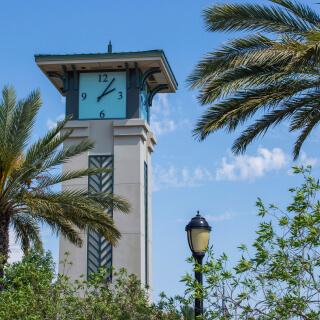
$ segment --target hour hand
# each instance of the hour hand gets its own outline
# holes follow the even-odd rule
[[[103,96],[104,96],[114,91],[116,89],[114,88],[108,91],[103,93],[101,96],[97,97],[97,101],[99,102]]]
[[[109,84],[102,94],[98,97],[97,98],[98,103],[100,101],[102,97],[115,90],[116,89],[114,89],[107,91],[114,81],[115,79],[114,77],[113,79]]]

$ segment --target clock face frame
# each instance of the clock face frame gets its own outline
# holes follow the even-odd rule
[[[103,71],[101,72],[83,72],[79,74],[79,119],[103,119],[122,118],[126,118],[126,72],[117,72]]]

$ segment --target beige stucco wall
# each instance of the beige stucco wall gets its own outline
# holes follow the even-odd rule
[[[150,300],[152,301],[153,276],[152,271],[152,213],[151,190],[151,156],[156,140],[145,120],[139,119],[132,119],[128,120],[94,120],[70,121],[63,130],[74,129],[73,133],[65,143],[65,147],[84,139],[89,138],[96,141],[96,147],[89,152],[75,158],[70,162],[63,165],[63,172],[88,167],[88,156],[93,155],[114,155],[114,193],[122,196],[129,200],[133,207],[132,213],[126,214],[119,212],[113,213],[116,226],[120,230],[122,237],[113,251],[113,265],[117,268],[126,268],[129,273],[136,273],[143,283],[145,282],[145,219],[144,196],[144,161],[148,166],[148,284],[150,288]],[[60,238],[60,260],[62,260],[66,251],[70,252],[69,260],[73,261],[73,266],[68,270],[72,281],[82,274],[87,274],[87,236],[83,233],[84,243],[83,248],[77,248],[62,236]],[[88,188],[88,178],[83,178],[61,184],[63,189]],[[58,272],[63,272],[61,266]]]

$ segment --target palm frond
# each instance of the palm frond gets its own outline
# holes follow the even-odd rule
[[[101,205],[105,210],[114,210],[119,211],[123,213],[130,213],[132,209],[131,205],[127,200],[120,196],[114,195],[116,194],[101,192],[98,192],[94,193],[90,193],[90,198]]]
[[[96,143],[95,142],[91,140],[85,139],[78,143],[64,148],[56,153],[56,154],[48,156],[46,160],[44,161],[42,166],[41,168],[42,172],[67,162],[73,158],[74,156],[78,156],[88,151],[93,149]]]
[[[83,243],[83,239],[81,234],[77,228],[76,229],[75,225],[66,219],[58,218],[60,219],[52,219],[52,217],[44,215],[44,219],[46,223],[51,229],[56,231],[57,236],[60,234],[70,241],[73,244],[78,247],[82,247]]]
[[[261,34],[256,35],[252,35],[241,38],[229,40],[227,43],[222,45],[221,48],[205,55],[204,59],[200,60],[186,81],[190,88],[191,89],[199,88],[219,74],[230,69],[234,69],[240,66],[244,67],[261,63],[268,61],[273,64],[281,63],[281,58],[285,60],[288,59],[287,53],[283,58],[280,52],[273,50],[275,42]]]
[[[29,147],[26,155],[25,160],[27,164],[32,165],[44,160],[51,155],[55,153],[58,147],[71,135],[72,131],[70,129],[63,134],[59,135],[61,131],[65,125],[71,118],[71,116],[65,118],[65,119],[58,123],[56,127],[48,131],[48,133],[42,138],[41,138]]]
[[[262,6],[255,4],[218,4],[216,5],[212,5],[203,10],[203,16],[206,30],[211,32],[218,31],[252,31],[263,32],[290,33],[300,35],[308,32],[309,28],[308,24],[300,18],[285,11],[278,7],[272,7]]]
[[[84,152],[90,150],[95,146],[95,142],[89,140],[85,140],[80,143],[70,147],[66,150],[57,150],[70,135],[73,131],[69,130],[63,134],[59,134],[63,127],[70,118],[68,117],[60,123],[58,123],[56,128],[54,128],[47,133],[44,138],[41,138],[32,145],[29,148],[24,158],[24,162],[22,163],[20,168],[16,168],[16,170],[11,173],[10,184],[7,191],[12,190],[16,183],[20,183],[27,180],[33,180],[39,175],[45,172],[53,166],[60,164],[65,161],[69,160],[72,156],[79,155]]]
[[[313,122],[316,117],[320,117],[318,112],[319,106],[320,92],[313,92],[311,93],[303,95],[298,98],[293,97],[287,101],[279,108],[274,110],[270,113],[266,114],[260,119],[256,120],[254,124],[251,125],[237,138],[232,147],[232,151],[236,154],[242,153],[254,139],[265,134],[270,127],[274,127],[283,121],[290,119],[290,131],[297,130],[308,126],[310,122]],[[302,144],[296,144],[294,156],[297,158]],[[301,143],[304,141],[307,136],[305,136],[303,141]]]
[[[11,86],[5,86],[2,91],[2,99],[0,103],[0,136],[1,142],[6,138],[7,134],[7,130],[13,116],[16,103],[16,94],[14,88]]]
[[[47,191],[45,194],[36,194],[25,193],[24,198],[24,202],[27,206],[27,210],[40,222],[44,222],[51,227],[53,231],[59,232],[59,223],[66,220],[70,222],[80,231],[85,231],[89,225],[97,230],[109,241],[114,244],[116,239],[120,238],[120,233],[114,225],[113,219],[104,210],[117,210],[128,213],[131,207],[129,203],[121,197],[111,194],[107,194],[102,192],[96,193],[91,193],[87,190],[65,190],[60,192]],[[75,235],[71,228],[71,234],[75,239]]]
[[[103,168],[97,168],[89,167],[89,168],[71,171],[62,173],[52,176],[51,176],[39,183],[40,184],[36,187],[36,191],[38,188],[38,190],[43,189],[56,184],[75,179],[77,179],[93,175],[105,173],[109,173],[113,171],[113,169]]]
[[[198,121],[193,132],[196,137],[200,140],[204,140],[209,134],[220,129],[225,128],[228,133],[234,131],[238,126],[243,124],[249,119],[255,115],[262,107],[266,110],[275,108],[281,103],[289,100],[296,94],[306,91],[313,88],[315,84],[315,81],[307,81],[293,80],[289,78],[280,83],[275,85],[271,85],[257,89],[238,92],[236,95],[226,100],[216,104],[206,110],[206,111]]]
[[[247,36],[229,41],[218,49],[206,55],[196,66],[188,78],[187,83],[190,89],[199,89],[198,100],[202,105],[210,105],[199,119],[193,131],[194,136],[200,140],[204,140],[209,134],[224,128],[228,134],[258,113],[262,115],[245,129],[234,143],[232,149],[235,154],[244,152],[247,146],[256,138],[264,135],[266,131],[286,120],[290,120],[290,131],[301,130],[301,134],[294,147],[294,159],[298,156],[302,144],[313,128],[317,125],[318,95],[320,84],[319,64],[320,56],[320,16],[308,6],[292,0],[269,0],[278,6],[268,6],[253,4],[218,4],[209,6],[202,12],[207,31],[249,31],[254,33]],[[267,36],[260,33],[268,32]]]
[[[317,27],[320,23],[320,16],[310,7],[306,5],[300,3],[296,1],[284,0],[269,0],[272,2],[280,5],[286,8],[287,9],[296,16],[312,25],[313,27]]]
[[[72,130],[62,130],[71,117],[67,117],[45,135],[25,150],[41,103],[39,91],[32,92],[27,99],[16,102],[15,93],[13,87],[4,87],[3,92],[3,97],[0,103],[0,200],[1,214],[6,215],[23,250],[27,252],[31,244],[42,250],[42,244],[38,224],[47,225],[52,231],[65,237],[79,247],[83,244],[82,234],[90,227],[94,228],[111,243],[115,245],[120,236],[119,230],[115,227],[113,219],[106,211],[111,210],[118,210],[128,214],[131,208],[130,204],[123,198],[112,194],[100,193],[92,193],[87,190],[65,190],[55,193],[50,187],[62,182],[94,175],[110,174],[113,169],[101,168],[90,168],[57,174],[48,171],[68,161],[72,158],[92,149],[95,145],[94,141],[85,140],[79,143],[62,149],[62,144],[70,137]],[[8,240],[0,254],[7,254],[9,244]],[[8,233],[1,238],[8,239]]]
[[[311,94],[301,97],[297,98],[291,103],[299,107],[290,124],[289,129],[290,132],[302,129],[305,126],[316,116],[319,111],[320,107],[320,93],[318,92],[312,92]]]
[[[41,107],[42,103],[39,90],[33,92],[25,99],[19,101],[15,108],[10,128],[8,131],[8,142],[11,146],[11,150],[17,150],[20,154],[25,148],[29,142],[33,127],[36,120],[36,116],[40,107]]]
[[[301,148],[302,145],[313,129],[318,125],[319,125],[320,118],[320,114],[319,110],[313,110],[312,114],[309,117],[308,121],[304,126],[302,131],[298,138],[294,144],[293,152],[294,158],[295,161],[299,156]]]
[[[26,255],[31,244],[38,250],[43,251],[42,243],[40,235],[40,229],[38,225],[34,219],[29,215],[25,213],[18,212],[18,213],[13,215],[11,221],[12,226],[15,234],[15,241],[21,244],[21,248]]]
[[[202,88],[198,97],[198,101],[203,105],[212,103],[217,99],[223,99],[230,95],[234,94],[241,89],[252,90],[250,89],[260,88],[263,86],[280,84],[289,77],[295,78],[299,76],[301,80],[306,80],[302,78],[309,78],[308,76],[289,74],[286,72],[280,72],[278,68],[274,66],[252,66],[250,67],[239,67],[235,69],[226,71],[211,81]]]

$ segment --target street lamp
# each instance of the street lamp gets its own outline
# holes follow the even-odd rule
[[[188,243],[194,257],[198,264],[202,265],[202,261],[205,254],[205,251],[208,246],[209,240],[209,235],[211,228],[203,217],[200,216],[199,211],[197,211],[197,215],[191,219],[185,229],[187,231]],[[195,299],[195,317],[200,316],[198,315],[203,315],[203,303],[202,299]],[[202,272],[195,272],[195,279],[202,285],[203,281],[202,280]]]

